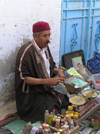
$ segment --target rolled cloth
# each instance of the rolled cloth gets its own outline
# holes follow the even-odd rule
[[[48,30],[50,30],[50,27],[48,23],[43,21],[40,21],[38,22],[34,24],[33,23],[33,28],[32,29],[33,33],[40,32]]]

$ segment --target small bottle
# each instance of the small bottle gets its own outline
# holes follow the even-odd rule
[[[44,130],[44,134],[51,134],[51,130],[49,125],[47,123]]]
[[[91,119],[91,126],[93,129],[95,122],[94,124],[94,119]]]
[[[37,131],[37,134],[43,134],[42,126],[40,126]]]
[[[52,125],[53,117],[52,111],[49,115],[49,125]]]
[[[44,116],[44,123],[47,123],[48,125],[49,121],[49,112],[50,111],[46,110]]]
[[[72,118],[71,120],[70,118],[69,123],[69,125],[72,125],[74,123]]]
[[[62,125],[60,126],[64,125],[64,117],[61,117],[61,123]]]
[[[55,118],[53,116],[52,125],[54,128],[55,126]]]
[[[68,121],[71,119],[71,116],[68,114],[65,115],[65,120]]]
[[[55,122],[55,126],[56,128],[60,128],[60,118],[58,118],[60,117],[56,118]]]
[[[94,123],[95,127],[94,125],[96,131],[97,129],[98,131],[99,125],[99,119],[95,118],[94,121],[95,125]]]
[[[55,113],[55,111],[54,109],[52,114],[53,114],[54,117]]]
[[[73,128],[74,128],[74,123],[69,125],[70,129]]]
[[[91,124],[90,125],[93,129],[93,133],[95,130],[95,124],[94,119],[91,119]]]

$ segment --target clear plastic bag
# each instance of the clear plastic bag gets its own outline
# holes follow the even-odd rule
[[[60,83],[55,86],[53,86],[53,89],[58,92],[62,94],[67,94],[67,90],[64,84],[62,83]]]

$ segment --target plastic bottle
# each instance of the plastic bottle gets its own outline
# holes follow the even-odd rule
[[[91,119],[91,127],[94,127],[94,119]]]
[[[94,121],[95,125],[94,123],[95,127],[94,125],[96,131],[97,129],[98,131],[99,125],[99,119],[95,118]]]
[[[56,118],[55,122],[55,126],[56,128],[60,128],[60,118],[58,118],[60,117]]]
[[[54,128],[55,126],[55,118],[53,116],[52,125]]]
[[[55,113],[55,111],[54,109],[52,114],[53,114],[54,117]]]
[[[49,121],[49,112],[50,111],[46,110],[44,116],[44,123],[47,123],[48,125]]]
[[[53,117],[52,111],[49,115],[49,125],[52,125]]]

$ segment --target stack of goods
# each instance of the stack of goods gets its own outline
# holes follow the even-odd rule
[[[57,112],[54,110],[53,111],[49,113],[49,111],[47,110],[45,111],[44,118],[44,123],[43,123],[39,121],[33,124],[29,123],[31,122],[25,124],[22,134],[52,134],[50,133],[55,134],[73,134],[71,133],[76,134],[78,131],[79,133],[79,126],[74,126],[76,125],[75,123],[79,118],[79,113],[74,111],[74,110],[73,106],[68,106],[68,110],[66,112],[66,109],[62,109],[61,112],[61,114],[56,114],[58,115],[54,114]]]
[[[66,109],[62,109],[61,114],[56,114],[58,115],[54,114],[57,112],[54,110],[53,111],[49,113],[48,109],[47,111],[46,109],[44,116],[44,121],[43,125],[41,122],[41,124],[39,127],[33,126],[35,127],[32,127],[30,134],[52,134],[50,133],[55,134],[73,134],[71,133],[76,134],[78,131],[79,133],[79,126],[75,126],[75,121],[79,119],[79,114],[78,112],[74,112],[73,109],[73,107],[72,106],[68,106],[68,110],[66,112]]]
[[[59,132],[60,130],[60,133],[68,133],[70,129],[75,127],[75,123],[79,118],[79,113],[74,111],[73,110],[73,106],[68,106],[68,110],[64,112],[64,110],[61,111],[63,111],[62,114],[59,114],[55,115],[55,110],[49,114],[49,111],[47,110],[45,111],[44,120],[44,124],[42,124],[42,125],[44,129],[46,125],[49,124],[50,128],[54,130],[54,131],[58,131]]]

